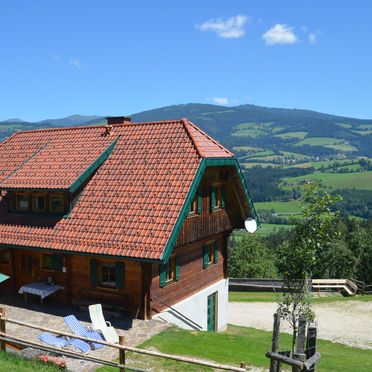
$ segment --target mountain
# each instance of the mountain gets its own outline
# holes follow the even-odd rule
[[[314,156],[329,156],[339,154],[346,157],[366,156],[372,158],[372,120],[364,120],[321,113],[309,110],[274,108],[252,105],[242,105],[234,107],[230,107],[208,104],[189,103],[169,106],[146,111],[131,115],[133,121],[154,121],[187,117],[209,134],[237,153],[242,158],[255,149],[275,151],[285,151],[298,154]],[[33,123],[20,121],[16,119],[0,122],[0,138],[4,138],[19,130],[28,129],[37,129],[49,127],[57,127],[101,124],[105,122],[104,116],[93,116],[73,115],[59,119],[48,119]]]

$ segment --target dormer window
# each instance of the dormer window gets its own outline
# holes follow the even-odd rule
[[[41,193],[34,193],[36,194],[32,194],[32,202],[33,202],[32,206],[32,210],[36,212],[45,212],[46,210],[46,201],[45,194]]]
[[[28,211],[29,209],[29,193],[25,192],[17,192],[16,195],[16,210],[19,211]]]
[[[49,206],[50,212],[55,213],[61,213],[64,211],[63,194],[61,193],[53,193],[49,195]]]

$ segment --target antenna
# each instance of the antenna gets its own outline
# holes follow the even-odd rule
[[[257,228],[258,228],[256,220],[254,218],[248,217],[245,221],[244,223],[246,231],[250,233],[252,233],[256,232]]]

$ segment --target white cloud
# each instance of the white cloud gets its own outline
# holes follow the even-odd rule
[[[249,18],[244,15],[238,15],[226,19],[222,18],[217,18],[208,20],[201,24],[194,26],[198,29],[202,31],[212,31],[216,33],[219,37],[224,38],[238,38],[242,37],[245,33],[244,25],[249,22]]]
[[[265,33],[262,36],[265,41],[266,45],[285,44],[293,44],[297,42],[298,40],[297,36],[294,33],[292,28],[284,24],[277,24],[271,28]]]
[[[230,101],[228,98],[224,97],[215,97],[209,100],[217,104],[222,105],[227,105],[231,102]]]
[[[68,61],[68,63],[74,67],[78,68],[82,68],[83,66],[80,60],[76,58],[69,58]]]
[[[312,32],[308,34],[308,37],[309,41],[311,44],[315,44],[317,41],[317,34]]]

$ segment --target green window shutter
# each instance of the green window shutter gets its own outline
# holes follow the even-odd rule
[[[63,261],[63,257],[60,255],[54,254],[53,257],[53,266],[55,271],[62,272]]]
[[[221,208],[224,209],[225,207],[225,186],[221,186]]]
[[[161,288],[165,287],[166,281],[167,268],[167,264],[159,264],[159,270],[160,286]]]
[[[216,205],[216,189],[213,185],[211,188],[210,197],[210,203],[211,211],[213,211],[215,209]]]
[[[214,263],[216,264],[218,261],[219,248],[218,245],[219,247],[218,241],[215,241],[214,244]]]
[[[202,212],[202,203],[203,201],[201,193],[201,189],[199,187],[197,191],[198,195],[198,214],[201,214]]]
[[[122,262],[116,262],[115,267],[115,273],[116,287],[120,289],[121,289],[125,287],[125,264]]]
[[[208,267],[209,259],[209,249],[208,245],[204,245],[203,248],[203,267],[204,269]]]
[[[97,260],[93,259],[91,259],[90,262],[90,275],[91,283],[93,287],[97,287],[98,283],[98,267]]]
[[[180,278],[180,266],[181,268],[180,261],[180,256],[178,255],[177,254],[175,258],[176,262],[175,276],[175,280],[178,281]]]

